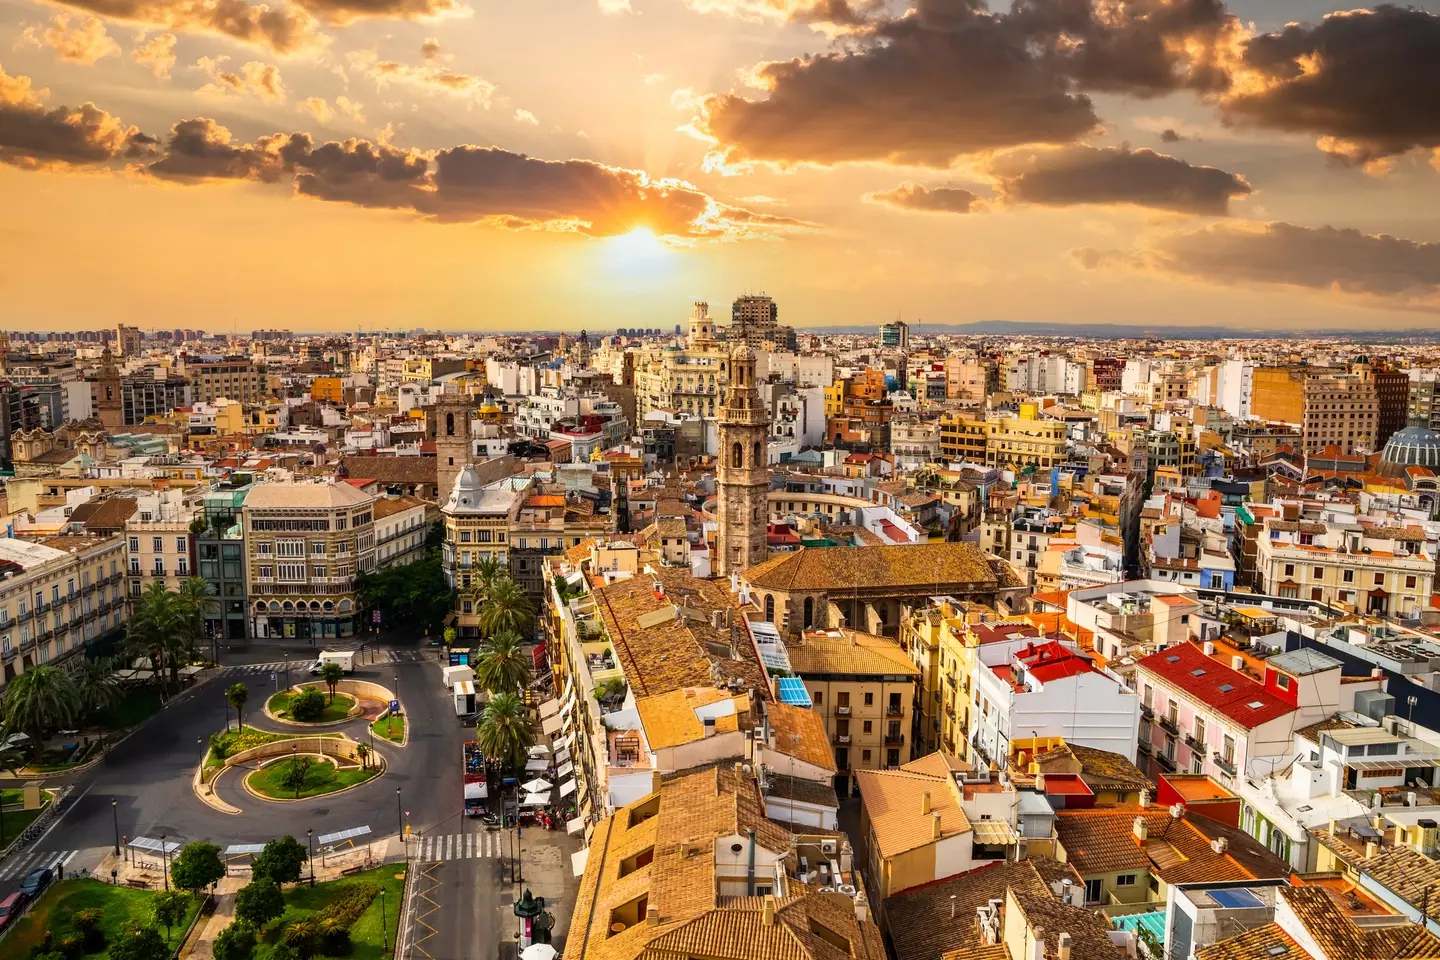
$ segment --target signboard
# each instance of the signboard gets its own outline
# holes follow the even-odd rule
[[[449,666],[470,666],[470,650],[458,650],[450,649],[449,654]]]
[[[389,708],[392,713],[398,714],[400,711],[400,703],[398,699],[392,699],[389,704]]]
[[[372,622],[376,624],[381,624],[381,612],[378,608],[372,611]]]
[[[532,662],[533,670],[538,673],[546,669],[548,660],[546,646],[543,640],[536,644],[532,651]]]

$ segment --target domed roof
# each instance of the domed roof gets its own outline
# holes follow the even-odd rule
[[[459,471],[445,508],[451,512],[463,512],[473,507],[480,501],[482,486],[474,470],[470,465],[466,465]]]
[[[1420,425],[1411,425],[1393,434],[1386,443],[1382,455],[1382,463],[1403,467],[1414,466],[1423,466],[1440,470],[1440,433]]]

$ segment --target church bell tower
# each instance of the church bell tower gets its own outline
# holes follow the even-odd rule
[[[716,574],[723,577],[739,572],[766,559],[769,479],[767,445],[769,430],[769,419],[758,392],[755,381],[756,362],[754,352],[747,346],[741,346],[731,353],[728,393],[718,412],[717,514],[718,518]]]

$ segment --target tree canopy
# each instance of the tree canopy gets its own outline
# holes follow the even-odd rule
[[[308,853],[304,845],[300,844],[296,838],[288,834],[280,838],[273,839],[267,842],[260,854],[255,857],[252,864],[252,877],[257,878],[264,877],[279,883],[292,883],[299,880],[302,868],[308,859]]]
[[[25,732],[38,742],[51,731],[71,726],[76,722],[81,710],[80,696],[74,682],[64,670],[50,665],[39,665],[30,668],[6,684],[3,705],[5,729]]]
[[[193,893],[200,891],[223,878],[226,873],[219,845],[198,841],[187,844],[176,857],[171,868],[171,878],[176,887]]]
[[[451,589],[445,577],[439,554],[430,554],[415,563],[378,570],[361,575],[356,582],[357,593],[364,606],[382,611],[382,622],[388,624],[405,624],[424,632],[438,631],[451,608]]]
[[[285,906],[283,895],[279,886],[275,881],[267,877],[256,877],[236,894],[235,913],[237,917],[251,924],[258,929],[284,912]]]

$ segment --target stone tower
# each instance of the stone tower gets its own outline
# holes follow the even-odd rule
[[[728,393],[718,412],[717,516],[718,520],[716,573],[723,577],[742,571],[766,558],[769,477],[767,447],[769,420],[755,384],[756,357],[749,346],[741,346],[731,353]]]
[[[429,439],[435,443],[437,462],[437,502],[442,505],[446,503],[459,473],[473,458],[473,440],[471,432],[471,403],[468,394],[446,392],[438,395],[428,417]]]
[[[708,303],[701,301],[693,302],[689,326],[688,344],[692,347],[708,344],[715,339],[715,326],[708,313]]]

